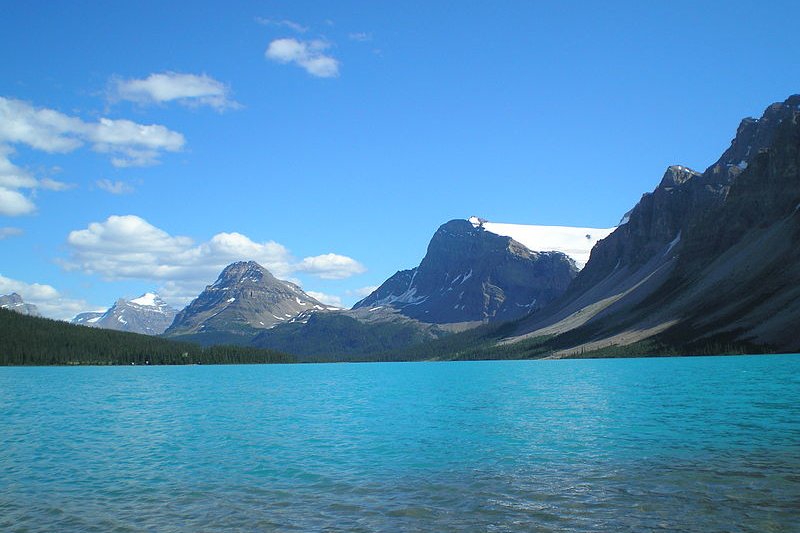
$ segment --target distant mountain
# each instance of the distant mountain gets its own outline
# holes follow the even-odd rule
[[[40,316],[40,314],[37,307],[33,304],[25,303],[20,295],[16,293],[9,294],[0,296],[0,308],[7,309],[25,315]]]
[[[151,335],[161,335],[173,321],[177,311],[162,300],[157,294],[147,293],[133,300],[120,299],[109,309],[105,313],[95,312],[82,313],[73,318],[72,323],[91,327]]]
[[[223,339],[227,342],[246,342],[260,331],[285,322],[289,322],[312,310],[321,311],[332,308],[311,297],[295,284],[275,278],[269,271],[257,263],[251,261],[233,263],[223,270],[214,284],[207,286],[203,292],[175,317],[174,321],[164,334],[168,336],[201,336],[196,341],[208,343]]]
[[[367,359],[371,357],[390,359],[391,352],[439,338],[483,323],[515,319],[528,314],[563,293],[578,271],[574,261],[563,253],[554,251],[534,252],[509,237],[495,234],[474,223],[464,220],[453,220],[441,226],[432,237],[425,257],[417,268],[398,272],[350,310],[309,313],[299,316],[289,324],[281,324],[260,333],[251,343],[255,346],[298,354],[305,360]]]
[[[504,343],[556,335],[548,345],[559,355],[570,355],[611,345],[622,346],[645,340],[686,353],[714,343],[718,347],[742,345],[774,351],[800,351],[800,335],[796,326],[800,321],[800,143],[800,94],[768,107],[760,119],[743,119],[731,144],[720,159],[702,173],[680,166],[669,167],[654,192],[644,195],[616,231],[596,245],[587,264],[564,295],[537,314],[520,322],[514,335]]]
[[[353,309],[389,307],[408,317],[424,322],[441,324],[509,320],[524,316],[546,304],[563,293],[578,272],[575,262],[563,253],[554,251],[533,251],[510,237],[498,235],[485,229],[484,225],[463,220],[453,220],[441,226],[432,237],[425,256],[418,267],[398,272],[367,297],[355,305]]]

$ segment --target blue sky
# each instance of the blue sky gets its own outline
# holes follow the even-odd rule
[[[670,163],[703,170],[727,147],[741,118],[759,115],[767,105],[800,91],[799,5],[795,2],[425,2],[12,2],[0,0],[0,251],[0,292],[18,291],[50,316],[68,318],[78,311],[108,307],[117,299],[156,289],[178,306],[197,294],[230,261],[253,259],[316,295],[348,305],[399,269],[417,265],[435,228],[448,220],[478,215],[496,222],[612,227],[643,193],[653,189]]]

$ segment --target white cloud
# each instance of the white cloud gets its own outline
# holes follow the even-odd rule
[[[36,108],[23,101],[0,97],[0,143],[21,143],[36,149],[51,153],[65,153],[75,150],[83,144],[80,137],[87,124],[79,119],[65,115],[57,111],[44,108]]]
[[[234,109],[242,106],[230,97],[230,87],[204,74],[200,75],[169,72],[154,73],[143,79],[116,79],[112,80],[111,98],[115,100],[126,100],[144,104],[157,104],[175,101],[180,104],[188,107],[209,106],[221,112],[227,109]]]
[[[131,166],[145,166],[155,164],[163,152],[176,152],[181,150],[186,142],[183,135],[158,124],[144,125],[127,120],[102,118],[95,122],[86,122],[51,109],[37,108],[26,102],[0,97],[0,215],[18,216],[32,213],[36,209],[33,201],[20,190],[37,188],[58,191],[68,190],[76,186],[46,177],[40,180],[27,171],[16,166],[10,159],[14,152],[12,145],[20,144],[49,153],[64,153],[73,151],[88,143],[94,151],[111,154],[113,165],[120,167]]]
[[[33,213],[36,208],[32,201],[17,191],[0,187],[0,215],[9,216],[18,216]]]
[[[19,228],[13,227],[0,227],[0,241],[10,237],[17,236],[23,234],[23,230]]]
[[[118,167],[141,166],[148,166],[159,163],[158,157],[162,151],[176,152],[181,150],[186,142],[183,135],[158,124],[144,125],[123,119],[117,120],[102,118],[96,123],[88,124],[86,130],[86,137],[93,142],[93,149],[98,152],[112,154],[112,164]]]
[[[332,253],[322,255],[304,258],[297,266],[298,271],[314,274],[324,279],[343,279],[366,271],[365,267],[350,257],[340,255]]]
[[[30,303],[36,305],[40,313],[46,317],[64,320],[69,320],[79,313],[92,307],[84,301],[66,297],[53,287],[49,285],[36,283],[31,284],[0,275],[0,294],[18,293],[26,303]]]
[[[313,291],[305,291],[308,295],[322,303],[335,307],[342,308],[343,306],[341,298],[339,296]]]
[[[266,26],[270,26],[285,27],[299,33],[303,33],[307,32],[309,28],[298,23],[287,19],[282,20],[278,20],[259,17],[256,17],[255,21],[262,25]]]
[[[96,181],[95,184],[98,188],[112,194],[117,195],[128,194],[134,192],[134,187],[125,182],[117,180],[118,181],[113,181],[104,178]]]
[[[351,258],[335,254],[307,258],[297,261],[286,247],[273,241],[257,242],[240,233],[218,233],[207,241],[198,244],[188,237],[173,236],[136,215],[110,216],[106,221],[92,223],[85,229],[70,232],[67,239],[71,255],[60,263],[68,270],[79,270],[92,274],[97,274],[108,280],[137,279],[160,282],[164,285],[159,289],[166,298],[175,303],[185,303],[215,279],[224,267],[235,261],[254,260],[269,270],[279,278],[284,279],[296,272],[306,272],[325,279],[339,279],[364,271],[364,267]]]
[[[283,38],[271,41],[265,53],[267,58],[280,63],[293,63],[299,66],[312,75],[318,77],[336,77],[339,73],[339,61],[323,52],[331,46],[323,40],[302,41],[292,38]]]

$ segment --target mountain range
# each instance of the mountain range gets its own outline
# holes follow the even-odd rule
[[[279,279],[253,261],[232,263],[198,297],[177,315],[152,293],[130,301],[120,300],[104,314],[79,314],[75,323],[163,335],[205,344],[233,343],[290,352],[312,360],[367,360],[392,354],[395,358],[524,357],[562,357],[625,354],[800,351],[800,334],[794,329],[800,315],[800,94],[768,107],[760,118],[743,119],[729,148],[703,172],[677,165],[668,167],[654,190],[644,195],[615,228],[575,228],[494,223],[477,217],[446,222],[433,235],[420,265],[396,273],[350,310],[335,309],[316,300],[296,285]]]

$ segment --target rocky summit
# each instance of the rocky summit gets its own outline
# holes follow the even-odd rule
[[[8,309],[24,315],[40,316],[38,309],[35,305],[24,302],[23,298],[18,293],[12,293],[10,294],[0,296],[0,308]]]
[[[156,293],[147,293],[137,298],[129,300],[122,298],[118,299],[113,306],[104,312],[92,312],[82,313],[73,318],[72,323],[86,326],[151,335],[158,335],[163,333],[172,322],[176,314],[176,310],[163,301]]]
[[[212,285],[206,287],[202,293],[177,315],[173,323],[165,333],[170,336],[205,335],[210,339],[213,335],[252,336],[262,330],[293,319],[312,310],[325,310],[330,308],[308,295],[295,284],[275,278],[267,269],[254,261],[234,263],[226,267]]]
[[[432,237],[425,256],[417,268],[397,272],[366,298],[356,304],[353,309],[390,307],[409,317],[423,322],[440,324],[485,321],[512,320],[528,314],[546,304],[563,293],[577,273],[575,262],[561,252],[535,252],[509,237],[497,235],[465,220],[453,220],[441,226]]]

